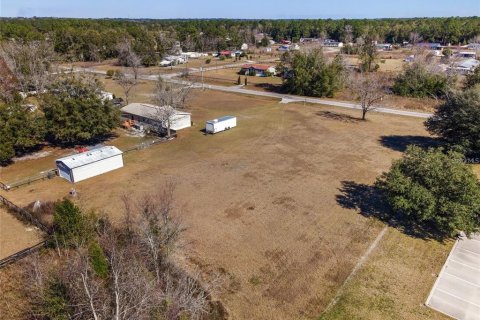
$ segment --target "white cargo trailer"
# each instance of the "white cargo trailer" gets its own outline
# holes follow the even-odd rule
[[[213,134],[230,129],[236,127],[237,123],[237,121],[236,117],[232,116],[225,116],[220,118],[209,121],[206,122],[206,133],[210,133]]]

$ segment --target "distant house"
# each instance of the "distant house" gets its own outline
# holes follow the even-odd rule
[[[448,70],[458,73],[463,74],[467,74],[474,71],[474,69],[478,67],[480,65],[480,61],[479,61],[475,59],[466,59],[456,64],[452,67],[448,68]]]
[[[457,53],[457,57],[471,59],[476,59],[477,57],[477,56],[476,52],[464,51],[462,51]]]
[[[418,43],[417,45],[418,47],[427,49],[432,50],[442,50],[442,47],[440,43],[430,43],[425,42],[421,43]]]
[[[468,48],[466,49],[473,50],[480,50],[480,43],[471,43],[466,46]]]
[[[163,107],[150,104],[138,103],[131,103],[121,109],[122,117],[126,119],[135,121],[139,125],[158,133],[164,133],[167,128],[168,124],[159,120],[161,112]],[[176,111],[170,118],[170,129],[176,131],[186,128],[191,127],[191,113],[180,111]]]
[[[376,48],[379,50],[389,51],[393,49],[393,48],[392,44],[386,43],[382,43],[380,44],[376,44]]]
[[[253,75],[263,77],[270,75],[275,75],[276,73],[276,69],[275,67],[270,65],[254,64],[246,64],[241,67],[240,73],[242,74],[249,75]]]
[[[311,43],[317,42],[321,41],[317,38],[301,38],[300,41],[302,43]]]
[[[229,50],[224,50],[219,52],[219,56],[230,57],[235,57],[235,52],[233,52]]]
[[[241,50],[243,50],[244,51],[249,49],[249,47],[247,43],[243,43],[241,46]]]
[[[183,64],[187,62],[188,61],[188,57],[187,56],[177,55],[170,55],[172,56],[167,56],[162,60],[161,65],[167,63],[165,62],[170,62],[170,65]]]
[[[323,47],[335,47],[339,48],[344,46],[343,42],[340,42],[335,40],[329,39],[325,39],[323,43],[322,44]]]

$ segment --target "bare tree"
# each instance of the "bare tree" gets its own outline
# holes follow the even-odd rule
[[[26,43],[12,41],[4,43],[0,49],[0,56],[6,63],[18,82],[21,91],[25,92],[34,91],[39,93],[43,92],[49,81],[49,71],[54,60],[54,52],[50,43],[45,41],[34,41]]]
[[[344,29],[345,31],[345,41],[347,44],[352,42],[353,40],[353,27],[350,25],[346,25]]]
[[[135,53],[131,45],[131,41],[125,40],[117,45],[117,49],[119,54],[118,57],[119,63],[123,66],[131,68],[134,75],[134,79],[137,80],[140,67],[142,63],[142,59]]]
[[[411,32],[409,36],[409,41],[410,39],[411,44],[415,46],[417,44],[421,41],[422,41],[422,38],[420,34],[416,32]]]
[[[116,81],[118,84],[122,89],[124,93],[126,105],[127,104],[129,103],[129,98],[131,90],[135,87],[138,83],[137,79],[135,78],[130,77],[123,73],[119,73],[116,78]]]
[[[167,137],[171,137],[171,126],[173,118],[178,112],[178,110],[182,110],[186,108],[191,89],[187,86],[175,86],[165,82],[160,75],[156,84],[154,95],[154,101],[159,107],[152,116],[167,129]]]
[[[360,74],[352,75],[350,78],[350,87],[356,96],[356,98],[359,102],[362,110],[362,120],[366,120],[366,114],[370,111],[375,110],[379,102],[382,101],[386,94],[385,87],[384,89],[385,80],[381,75],[373,73],[362,73]]]

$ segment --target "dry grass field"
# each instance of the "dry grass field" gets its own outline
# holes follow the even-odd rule
[[[423,305],[441,268],[445,262],[454,241],[441,245],[435,241],[427,241],[406,236],[396,229],[390,229],[387,233],[367,262],[359,271],[353,279],[346,287],[337,304],[320,318],[320,320],[365,319],[373,320],[394,319],[398,320],[405,319],[413,320],[434,319],[451,319]]]
[[[408,143],[426,135],[421,119],[375,114],[371,114],[366,122],[358,121],[358,111],[297,104],[279,104],[277,100],[209,91],[197,91],[190,103],[194,126],[181,132],[177,140],[125,155],[125,168],[75,184],[82,207],[106,212],[114,221],[122,217],[121,195],[127,194],[133,197],[154,192],[168,180],[176,183],[176,212],[187,228],[185,235],[186,245],[180,255],[187,257],[183,262],[191,268],[199,268],[207,278],[213,273],[220,273],[226,278],[221,298],[234,319],[314,319],[318,317],[384,225],[377,219],[360,214],[338,200],[346,184],[371,184],[380,173],[389,167],[393,158],[397,158]],[[353,284],[359,283],[353,290],[354,297],[362,299],[361,285],[367,285],[369,295],[375,295],[375,288],[368,287],[372,283],[391,299],[396,298],[394,308],[400,308],[405,318],[420,319],[419,314],[430,316],[434,313],[421,307],[434,280],[431,274],[439,271],[448,245],[414,238],[392,230],[373,254],[372,261]],[[26,205],[36,200],[55,200],[66,196],[73,186],[61,178],[39,182],[8,192],[8,198],[19,205]],[[203,136],[204,121],[224,115],[237,115],[239,127],[213,136]],[[366,315],[373,308],[367,300],[357,304]],[[15,164],[4,169],[3,174],[18,170]],[[370,312],[376,316],[383,313]]]
[[[17,252],[35,245],[42,240],[41,232],[38,231],[35,227],[26,225],[17,219],[4,208],[0,205],[0,259],[5,258]]]

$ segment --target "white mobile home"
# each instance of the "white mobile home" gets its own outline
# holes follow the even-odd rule
[[[138,122],[139,124],[149,128],[153,131],[160,132],[164,131],[167,127],[167,123],[162,123],[158,116],[162,113],[162,108],[168,108],[166,107],[162,107],[150,104],[138,103],[132,103],[120,109],[124,118]],[[191,127],[191,114],[186,112],[176,111],[170,117],[170,129],[177,131],[186,128]]]
[[[210,133],[212,134],[231,129],[232,128],[236,127],[237,123],[237,121],[236,117],[232,116],[225,116],[220,118],[209,121],[206,122],[206,127],[205,129],[206,133]]]
[[[104,147],[77,154],[55,160],[59,176],[73,183],[75,183],[123,167],[123,154],[121,150],[113,146]]]

